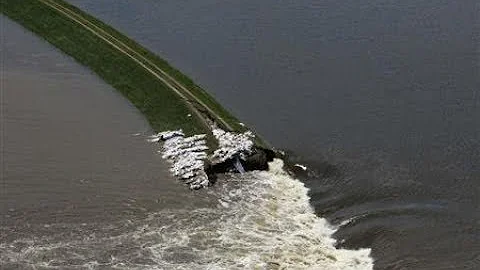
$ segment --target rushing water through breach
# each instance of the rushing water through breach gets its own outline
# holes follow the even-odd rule
[[[227,175],[218,181],[216,186],[207,190],[191,192],[169,174],[167,164],[162,160],[159,145],[147,141],[152,132],[139,112],[114,90],[88,71],[57,51],[45,42],[4,17],[0,17],[2,43],[1,48],[1,106],[2,146],[0,150],[2,166],[0,208],[0,265],[2,269],[245,269],[258,267],[272,269],[284,266],[319,269],[371,269],[372,263],[368,249],[354,251],[334,248],[335,241],[331,236],[335,230],[327,221],[316,216],[308,201],[307,190],[302,183],[283,173],[280,160],[273,163],[271,172],[254,172],[241,175]]]
[[[100,18],[165,58],[211,92],[223,105],[277,147],[291,150],[316,172],[305,179],[306,185],[311,188],[312,203],[317,213],[342,226],[336,236],[346,247],[370,247],[378,269],[478,269],[480,265],[480,192],[478,183],[480,158],[479,29],[479,3],[473,0],[459,1],[376,0],[372,1],[270,1],[161,1],[69,0],[74,4]]]

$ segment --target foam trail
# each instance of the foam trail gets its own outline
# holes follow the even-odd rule
[[[99,227],[92,223],[91,234],[86,235],[80,229],[78,237],[65,241],[78,226],[62,228],[69,225],[57,224],[50,228],[53,238],[39,239],[26,239],[4,244],[0,243],[0,265],[17,266],[27,265],[44,269],[160,269],[164,270],[195,269],[202,270],[227,269],[232,270],[259,269],[364,270],[373,269],[373,261],[370,255],[370,249],[350,250],[335,248],[335,240],[331,237],[335,230],[325,219],[317,217],[309,203],[308,190],[301,182],[283,172],[281,160],[276,160],[270,164],[270,171],[248,172],[244,174],[232,174],[212,188],[205,191],[219,201],[216,207],[188,209],[167,209],[149,214],[147,218],[135,220],[125,223],[121,221],[115,226]],[[65,237],[55,236],[63,230]],[[82,266],[77,268],[71,266]]]
[[[218,209],[207,223],[197,220],[196,225],[192,225],[192,221],[188,221],[188,228],[177,226],[172,235],[165,231],[161,231],[163,239],[169,239],[170,242],[158,244],[149,248],[162,269],[230,269],[234,270],[247,269],[279,269],[366,270],[373,269],[373,260],[370,256],[370,249],[350,250],[334,248],[336,241],[332,236],[336,229],[329,224],[325,219],[317,217],[310,205],[307,188],[299,181],[286,174],[283,168],[283,161],[277,159],[269,164],[270,170],[250,172],[243,174],[232,174],[219,186],[210,192],[218,196]],[[196,257],[193,261],[165,264],[164,258],[173,258],[179,256],[178,251],[187,252],[188,257]],[[207,217],[204,212],[201,217]]]
[[[308,190],[304,184],[285,173],[282,161],[277,159],[270,163],[270,171],[257,171],[230,175],[219,185],[208,191],[218,196],[217,209],[207,209],[214,212],[190,212],[195,221],[176,219],[176,224],[173,231],[163,230],[159,233],[164,241],[149,247],[154,259],[158,264],[159,269],[195,269],[204,270],[229,269],[233,270],[248,269],[264,269],[353,270],[373,270],[373,260],[370,256],[370,249],[350,250],[334,248],[336,241],[331,237],[336,230],[325,219],[317,217],[309,203]],[[174,259],[182,256],[193,260],[178,261]]]
[[[238,178],[239,185],[236,190],[226,192],[222,199],[222,205],[228,205],[229,218],[224,218],[218,229],[222,247],[228,251],[222,254],[222,261],[230,257],[232,265],[226,264],[221,266],[232,269],[373,269],[373,263],[369,249],[353,250],[335,249],[335,239],[331,238],[335,230],[325,219],[317,217],[309,203],[308,190],[300,181],[292,178],[283,171],[283,162],[277,159],[270,164],[270,171],[249,173]]]

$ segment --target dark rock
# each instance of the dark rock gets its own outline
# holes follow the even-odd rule
[[[245,158],[245,160],[241,160],[242,165],[246,171],[261,170],[268,170],[268,156],[266,152],[264,150],[260,149],[255,149],[254,153]]]
[[[219,163],[214,164],[210,163],[209,163],[205,165],[205,171],[210,179],[211,176],[217,174],[222,173],[226,173],[231,171],[234,167],[233,163],[233,159],[227,159],[226,161]]]
[[[267,149],[259,148],[255,148],[251,155],[247,156],[244,160],[240,160],[241,163],[245,170],[245,171],[262,170],[268,170],[268,162],[272,161],[277,155],[275,151]],[[205,171],[207,174],[210,181],[211,182],[216,180],[216,174],[225,173],[235,171],[234,160],[233,158],[220,163],[214,164],[210,162],[205,162]]]

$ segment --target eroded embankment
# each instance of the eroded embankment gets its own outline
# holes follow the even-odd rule
[[[273,151],[256,147],[254,143],[255,135],[249,131],[242,133],[234,133],[225,131],[215,126],[211,126],[212,133],[216,141],[218,148],[210,152],[205,139],[207,134],[200,134],[186,137],[182,130],[170,131],[161,132],[151,137],[150,142],[162,142],[162,157],[170,162],[171,166],[170,170],[174,176],[181,180],[192,189],[198,189],[207,187],[213,184],[218,173],[223,173],[234,171],[241,173],[253,170],[264,170],[268,169],[268,162],[273,160],[274,156]]]
[[[204,134],[205,143],[201,146],[204,153],[189,153],[186,160],[183,155],[175,156],[183,162],[174,162],[174,171],[189,183],[192,188],[204,187],[212,183],[216,172],[224,172],[241,163],[235,157],[249,154],[250,158],[243,156],[242,160],[247,170],[256,169],[266,169],[266,163],[271,160],[273,155],[262,140],[252,134],[248,151],[233,151],[238,153],[227,153],[221,161],[205,162],[204,154],[216,152],[218,160],[218,150],[222,150],[221,141],[215,133],[213,126],[231,132],[242,133],[248,129],[231,115],[203,90],[182,74],[167,63],[117,31],[78,9],[60,0],[3,0],[1,4],[2,13],[17,21],[84,65],[90,68],[128,98],[148,119],[154,130],[162,132],[168,130],[182,130],[182,135],[191,136],[198,134]],[[186,153],[188,146],[184,144],[180,145],[176,137],[177,143],[165,144],[183,148],[182,153]],[[225,149],[233,150],[235,146],[231,145]],[[191,180],[199,175],[199,179]],[[203,175],[209,175],[208,179]]]
[[[170,216],[163,213],[153,213],[146,220],[130,221],[125,224],[108,225],[104,235],[99,234],[96,225],[86,238],[82,230],[77,240],[69,241],[64,238],[19,239],[9,244],[0,244],[0,259],[3,265],[28,265],[33,267],[58,268],[74,265],[84,268],[111,267],[129,269],[262,269],[299,268],[322,269],[371,269],[371,261],[368,250],[350,251],[335,249],[331,235],[333,231],[325,220],[317,218],[308,203],[307,191],[300,182],[283,173],[281,164],[277,160],[269,172],[255,172],[234,176],[223,184],[234,185],[218,192],[218,209],[210,208],[195,211],[185,210],[183,219],[178,210]],[[61,1],[5,0],[0,3],[2,12],[41,36],[91,69],[122,93],[145,114],[154,129],[158,131],[182,129],[189,135],[207,133],[206,138],[216,138],[207,124],[222,124],[218,117],[222,115],[221,107],[202,107],[195,101],[187,100],[173,90],[168,82],[174,83],[153,65],[138,55],[145,52],[132,50],[131,45],[94,29],[104,25],[83,14],[77,17],[59,6],[63,13],[49,5]],[[237,158],[220,158],[220,162],[206,167],[204,172],[228,170]],[[66,226],[67,235],[73,234],[71,224],[55,224],[43,228],[58,231],[56,226]],[[244,131],[233,117],[229,120],[235,132]],[[242,165],[253,169],[256,162],[250,163],[246,157]],[[262,159],[261,150],[256,157]],[[157,222],[168,222],[158,226]]]

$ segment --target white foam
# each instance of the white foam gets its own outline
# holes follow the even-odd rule
[[[335,230],[325,219],[317,217],[309,203],[308,190],[300,181],[292,178],[282,170],[283,163],[280,159],[270,163],[270,172],[255,172],[238,178],[239,186],[236,190],[224,193],[220,201],[221,207],[228,208],[229,218],[224,218],[218,229],[221,244],[226,250],[221,256],[223,262],[220,266],[230,269],[268,269],[277,267],[281,269],[373,269],[373,261],[370,256],[370,249],[352,250],[338,249],[334,248],[335,240],[331,237]]]
[[[207,270],[220,269],[288,269],[363,270],[374,268],[369,249],[354,250],[338,249],[334,248],[335,240],[331,237],[335,230],[325,219],[317,217],[309,204],[308,189],[299,181],[286,174],[282,169],[282,161],[276,159],[270,166],[270,172],[250,172],[243,175],[235,174],[207,191],[216,198],[217,207],[186,209],[179,208],[165,209],[160,212],[152,213],[145,219],[121,222],[110,229],[95,228],[91,233],[67,242],[60,242],[63,238],[37,240],[12,246],[0,243],[0,263],[22,262],[29,265],[54,269],[69,268],[72,257],[76,265],[83,264],[84,268],[141,269],[164,269],[168,270],[189,269]],[[58,230],[53,226],[50,230],[54,233]],[[58,266],[49,264],[56,261]]]
[[[276,160],[270,164],[270,172],[252,172],[241,175],[232,175],[214,190],[210,190],[212,194],[218,195],[217,211],[198,213],[192,210],[191,214],[197,221],[189,221],[187,227],[176,225],[174,231],[162,230],[161,235],[165,242],[150,247],[152,254],[164,269],[291,269],[364,270],[373,268],[373,260],[370,256],[370,249],[350,250],[335,248],[335,240],[332,236],[336,229],[329,224],[325,219],[317,217],[309,203],[308,190],[302,183],[286,174],[282,169],[283,161]],[[174,258],[178,251],[187,253],[196,259],[179,263],[164,260],[166,258]]]

